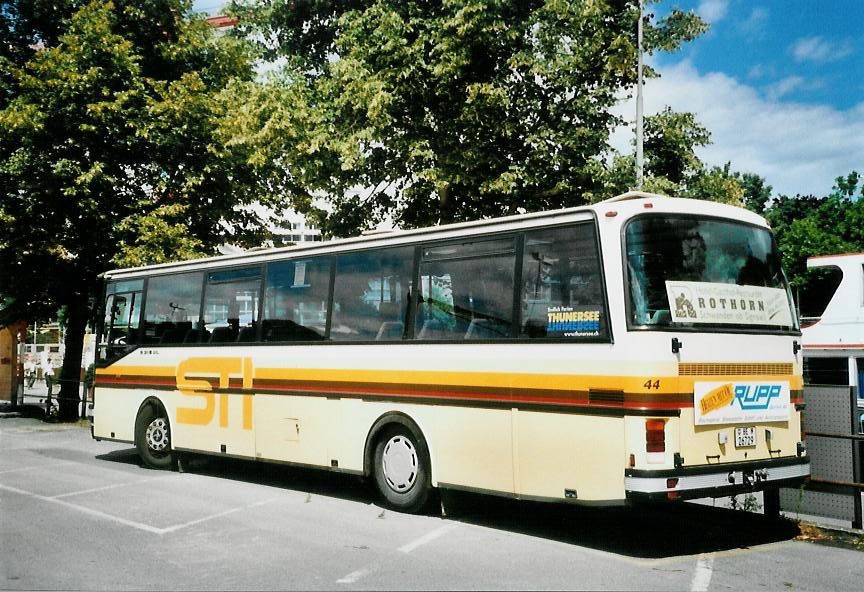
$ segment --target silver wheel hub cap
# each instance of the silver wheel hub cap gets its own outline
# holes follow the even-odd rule
[[[384,447],[382,458],[384,476],[390,488],[399,493],[407,492],[416,482],[419,463],[418,454],[412,442],[403,436],[399,435],[391,438]]]
[[[145,436],[148,447],[155,452],[160,452],[166,450],[170,444],[169,437],[168,426],[167,421],[163,418],[156,418],[148,425]]]

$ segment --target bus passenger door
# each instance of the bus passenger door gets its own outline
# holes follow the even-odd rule
[[[255,426],[255,453],[257,458],[287,462],[305,465],[326,466],[338,466],[338,458],[334,456],[339,432],[339,400],[312,396],[256,395],[254,412]]]

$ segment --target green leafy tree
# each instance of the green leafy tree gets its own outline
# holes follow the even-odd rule
[[[302,197],[328,196],[329,209],[321,214],[326,232],[351,235],[388,217],[402,228],[586,203],[604,196],[603,177],[610,130],[621,122],[609,110],[636,81],[636,0],[567,1],[563,0],[276,0],[266,3],[238,0],[232,6],[241,23],[237,33],[261,41],[262,56],[269,60],[283,60],[277,90],[295,97],[294,103],[273,109],[265,126],[273,132],[261,138],[276,153],[300,155],[289,160],[287,179],[298,184]],[[653,24],[647,19],[647,51],[671,50],[702,33],[707,26],[696,15],[675,10]],[[239,114],[235,123],[250,139],[263,110]],[[315,122],[312,131],[302,125],[307,121]]]
[[[16,77],[13,72],[15,68],[22,68],[33,56],[41,45],[53,45],[57,38],[64,19],[69,17],[73,11],[74,0],[1,0],[0,5],[0,108],[4,108],[15,95],[18,87]]]
[[[751,173],[743,173],[740,177],[740,182],[744,192],[744,201],[745,207],[759,214],[764,214],[772,195],[772,186],[766,184],[766,180],[757,174]]]
[[[835,285],[828,281],[829,272],[823,269],[807,270],[806,263],[808,257],[864,251],[864,198],[864,186],[860,186],[861,179],[859,174],[854,171],[848,175],[836,178],[834,187],[827,197],[822,198],[811,195],[781,196],[768,203],[764,214],[771,225],[776,237],[788,278],[804,315],[818,314],[831,296]]]
[[[244,144],[233,144],[227,115],[239,108],[235,101],[254,75],[248,50],[239,40],[215,37],[208,23],[192,15],[190,0],[95,0],[88,2],[14,2],[2,4],[2,34],[16,46],[3,48],[3,62],[11,69],[4,74],[0,110],[0,216],[5,232],[0,238],[0,291],[12,302],[3,314],[29,319],[50,316],[62,307],[66,324],[66,353],[61,374],[61,417],[73,419],[84,329],[99,295],[99,274],[114,266],[143,264],[210,253],[222,242],[246,244],[259,242],[263,222],[250,203],[270,197]]]
[[[696,149],[710,144],[710,132],[697,121],[694,114],[687,112],[674,112],[668,105],[663,111],[645,118],[644,135],[645,171],[648,176],[661,177],[676,185],[685,185],[687,180],[703,171],[704,165],[695,153]]]
[[[680,192],[681,196],[722,202],[738,206],[744,206],[745,191],[740,181],[740,174],[731,170],[731,163],[727,163],[723,166],[713,166],[704,168],[696,173],[687,183],[686,188]]]
[[[859,197],[864,196],[864,182],[859,186],[862,180],[861,176],[857,171],[853,171],[845,177],[840,176],[835,179],[835,185],[830,196],[836,199],[845,198],[851,200],[855,200]],[[861,193],[857,197],[856,193]]]
[[[687,112],[676,112],[667,106],[660,112],[645,118],[644,137],[644,167],[645,173],[642,188],[647,191],[677,197],[697,198],[743,206],[748,198],[748,187],[745,182],[754,183],[761,177],[749,173],[741,174],[731,170],[731,163],[722,166],[706,166],[696,153],[696,149],[710,144],[710,132],[698,122],[694,114]],[[610,193],[619,193],[634,188],[636,184],[635,159],[633,155],[615,154],[606,173],[605,186]]]

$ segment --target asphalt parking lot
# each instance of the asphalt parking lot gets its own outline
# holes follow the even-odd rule
[[[91,441],[87,427],[43,423],[35,419],[0,417],[0,589],[148,590],[383,589],[538,589],[716,590],[725,588],[779,590],[852,590],[864,580],[864,555],[856,551],[796,540],[798,525],[788,521],[769,521],[758,515],[684,503],[658,510],[576,508],[460,494],[444,495],[445,514],[404,515],[381,509],[370,489],[353,477],[274,465],[200,457],[190,462],[188,472],[161,472],[143,468],[130,445]]]

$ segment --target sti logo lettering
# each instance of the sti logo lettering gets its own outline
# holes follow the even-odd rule
[[[251,389],[253,377],[252,358],[205,357],[188,358],[179,363],[176,370],[176,381],[178,390],[185,396],[203,399],[203,406],[178,407],[176,411],[176,421],[183,424],[196,425],[209,425],[215,417],[217,408],[216,393],[213,392],[214,382],[218,380],[218,389],[227,390],[233,381],[235,387],[241,384],[243,389]],[[242,395],[242,428],[249,431],[252,427],[252,395]],[[219,427],[228,427],[228,416],[229,394],[220,391],[218,398]]]
[[[735,398],[743,410],[763,410],[768,409],[772,399],[780,396],[781,390],[781,385],[777,384],[766,384],[756,385],[740,384],[734,386]]]

